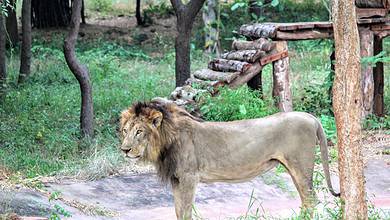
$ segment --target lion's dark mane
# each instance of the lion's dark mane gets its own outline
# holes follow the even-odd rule
[[[151,101],[153,102],[139,102],[133,105],[134,112],[137,117],[143,114],[147,108],[151,109],[155,109],[163,114],[163,118],[162,123],[159,129],[161,141],[160,152],[157,161],[153,161],[157,169],[157,173],[163,183],[168,183],[177,184],[179,180],[176,176],[179,149],[181,148],[180,144],[177,138],[178,128],[177,121],[179,117],[179,120],[187,119],[202,122],[203,120],[192,115],[183,109],[175,105]]]

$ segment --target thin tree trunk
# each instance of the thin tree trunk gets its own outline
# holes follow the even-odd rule
[[[12,43],[11,47],[12,47],[16,46],[19,40],[18,33],[18,28],[16,12],[16,7],[15,0],[11,0],[10,3],[12,6],[7,7],[8,17],[7,15],[6,22],[7,32],[11,43]]]
[[[365,196],[363,165],[361,150],[362,145],[361,140],[362,92],[361,82],[360,47],[360,42],[355,11],[354,0],[334,0],[332,11],[335,45],[335,55],[336,59],[335,72],[335,77],[333,89],[333,105],[337,129],[339,156],[340,185],[343,214],[343,219],[351,220],[362,219],[367,219],[367,206]]]
[[[82,4],[81,15],[82,24],[86,24],[85,9],[85,0],[82,0]]]
[[[87,67],[81,64],[77,58],[75,51],[75,47],[79,30],[81,12],[82,0],[74,0],[72,8],[72,15],[70,25],[70,30],[68,35],[65,40],[64,45],[64,52],[66,61],[70,69],[75,76],[78,81],[80,85],[81,95],[82,100],[81,105],[80,124],[81,122],[81,135],[84,137],[93,137],[93,123],[94,115],[93,111],[92,90],[89,73]]]
[[[142,17],[141,8],[141,0],[136,0],[136,15],[137,25],[141,26],[145,24],[144,21]]]
[[[3,87],[4,86],[7,75],[6,64],[6,31],[4,19],[2,12],[0,12],[0,94],[2,93]]]
[[[24,82],[26,78],[30,75],[31,69],[30,70],[31,64],[31,40],[32,42],[31,33],[31,0],[23,0],[22,7],[22,41],[21,56],[21,60],[19,77],[18,82],[20,83]]]
[[[183,4],[182,0],[170,0],[176,13],[177,21],[177,34],[175,43],[176,61],[175,65],[176,81],[176,86],[180,86],[184,85],[186,80],[190,77],[190,40],[192,27],[196,16],[201,8],[205,0],[191,0],[187,4]]]
[[[176,86],[180,86],[184,85],[186,80],[190,77],[190,38],[191,34],[189,33],[179,31],[177,36],[176,39],[175,45],[176,59],[175,65],[176,71],[175,70],[176,76]]]
[[[220,53],[221,52],[219,38],[219,32],[218,25],[219,27],[218,21],[219,23],[218,14],[218,1],[216,0],[207,0],[205,5],[203,9],[203,14],[202,16],[205,28],[205,48],[206,52],[211,53],[216,53],[218,57]]]

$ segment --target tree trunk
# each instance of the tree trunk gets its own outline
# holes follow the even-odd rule
[[[78,81],[80,85],[81,95],[82,100],[81,105],[80,124],[81,122],[81,135],[84,137],[93,137],[93,123],[94,115],[93,111],[92,90],[89,73],[87,67],[80,63],[76,56],[75,50],[75,46],[79,30],[81,13],[82,0],[74,0],[72,8],[72,15],[70,25],[70,29],[69,33],[64,42],[64,53],[66,61],[70,69],[75,76]]]
[[[384,67],[383,62],[378,62],[374,68],[373,72],[374,76],[374,104],[373,108],[374,114],[378,116],[383,117],[385,113],[384,110],[384,96],[383,98],[384,92]],[[379,36],[374,36],[374,55],[376,55],[380,53],[383,49],[383,40],[384,39]]]
[[[176,59],[175,66],[176,82],[176,86],[180,86],[184,85],[186,80],[190,77],[190,40],[192,27],[196,16],[201,8],[205,0],[190,0],[187,4],[183,4],[182,0],[171,0],[172,5],[175,11],[177,19],[177,34],[175,44]]]
[[[351,220],[362,219],[367,219],[367,206],[365,198],[365,181],[363,173],[363,164],[361,150],[362,145],[361,140],[362,90],[361,83],[360,46],[360,42],[355,11],[354,0],[335,0],[332,6],[336,64],[335,65],[335,77],[333,89],[333,104],[337,130],[339,154],[340,187],[341,193],[343,219]]]
[[[58,27],[64,27],[68,26],[70,21],[71,15],[71,6],[69,0],[32,0],[32,21],[33,27],[39,28]]]
[[[7,75],[6,64],[6,32],[4,18],[4,17],[1,11],[0,14],[0,95],[1,95],[6,79]]]
[[[180,86],[184,85],[185,81],[190,77],[190,34],[191,33],[179,32],[176,38],[175,46],[176,58],[175,69],[176,67],[176,86]]]
[[[16,12],[16,7],[15,0],[11,0],[10,3],[11,6],[7,7],[8,17],[7,15],[6,22],[7,32],[10,40],[11,46],[12,47],[16,46],[19,40],[18,33],[18,28]]]
[[[141,26],[145,24],[144,21],[142,17],[141,8],[141,0],[136,0],[136,15],[137,25]]]
[[[86,24],[85,9],[85,0],[83,0],[82,3],[81,16],[82,24]]]
[[[19,77],[18,82],[20,83],[24,82],[26,78],[30,75],[31,69],[30,70],[31,64],[31,43],[32,39],[31,34],[31,0],[23,0],[22,7],[22,41],[21,56],[20,60],[21,60]]]
[[[211,53],[216,53],[218,57],[221,51],[219,39],[218,8],[218,1],[216,0],[207,0],[204,8],[203,9],[203,16],[202,16],[205,28],[205,48],[206,52]]]

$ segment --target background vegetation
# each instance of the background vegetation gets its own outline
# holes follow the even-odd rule
[[[174,89],[174,50],[172,33],[165,32],[154,34],[146,43],[138,39],[143,34],[136,34],[142,29],[133,27],[132,44],[110,38],[105,35],[96,39],[80,37],[77,54],[90,70],[92,79],[96,125],[95,139],[91,142],[80,141],[78,127],[80,98],[78,84],[68,68],[63,57],[62,47],[65,31],[54,31],[49,35],[40,31],[34,31],[32,75],[24,85],[16,85],[19,61],[17,48],[9,52],[8,59],[9,76],[6,83],[6,95],[0,106],[0,165],[24,177],[35,177],[40,175],[69,174],[78,174],[83,178],[97,178],[117,172],[123,159],[118,150],[117,124],[119,112],[135,101],[148,100],[157,96],[167,96]],[[294,109],[312,113],[321,119],[329,138],[335,143],[336,135],[330,100],[328,92],[331,84],[330,62],[329,57],[332,50],[332,42],[327,40],[314,40],[316,41],[289,42]],[[238,27],[245,23],[256,21],[281,21],[285,22],[300,21],[328,20],[327,10],[323,3],[312,0],[299,3],[289,0],[282,1],[275,7],[268,7],[263,17],[255,18],[246,13],[247,8],[243,7],[232,8],[237,2],[221,2],[220,20],[223,49],[228,49]],[[271,70],[268,66],[263,72],[264,100],[258,99],[260,94],[245,87],[232,91],[224,88],[218,98],[203,97],[201,110],[207,120],[231,120],[260,117],[276,112],[271,99],[271,89],[272,81]],[[125,16],[133,16],[135,2],[130,4],[124,0],[88,0],[87,5],[87,15],[90,19],[100,16],[109,19]],[[143,6],[152,26],[172,20],[172,9],[166,1],[146,1]],[[203,31],[200,16],[193,34],[192,52],[192,70],[205,67],[211,56],[203,53]],[[372,116],[365,123],[367,129],[388,129],[390,125],[390,117],[378,119]],[[385,103],[388,113],[390,105],[390,75],[385,74]],[[389,49],[390,41],[386,40],[384,48]],[[89,26],[84,26],[81,31],[87,30]]]

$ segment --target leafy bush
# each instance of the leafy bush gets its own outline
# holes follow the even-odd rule
[[[296,110],[298,111],[302,111],[311,113],[315,115],[323,115],[321,114],[331,115],[332,113],[332,103],[328,93],[328,91],[324,86],[318,85],[311,85],[303,88],[302,94],[302,98],[300,100],[300,104],[299,102],[296,106]]]
[[[112,10],[113,6],[112,0],[92,0],[91,3],[91,8],[94,10],[101,12],[107,12]]]
[[[271,107],[273,103],[262,100],[259,92],[250,90],[247,86],[243,86],[237,89],[233,90],[226,87],[220,88],[218,96],[213,97],[207,94],[201,97],[201,105],[200,110],[206,120],[215,121],[228,121],[246,119],[263,117],[271,114],[277,111],[274,107]]]
[[[328,139],[329,139],[334,143],[336,143],[337,139],[337,132],[336,128],[335,119],[333,116],[323,115],[321,115],[320,118],[321,123],[323,127],[325,133]]]
[[[374,130],[377,129],[390,129],[390,116],[388,115],[387,115],[383,117],[378,117],[374,115],[370,115],[364,120],[363,127],[366,129]]]

